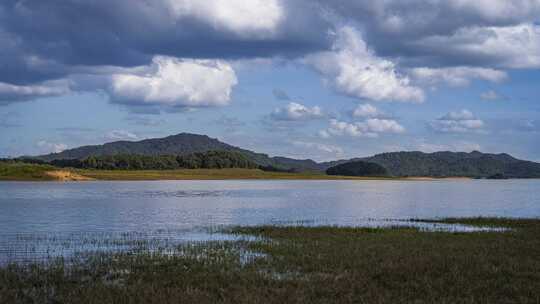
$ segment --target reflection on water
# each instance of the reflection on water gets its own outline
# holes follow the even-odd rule
[[[150,249],[169,246],[190,240],[225,239],[232,237],[212,232],[217,227],[236,225],[329,225],[378,227],[383,226],[415,226],[421,229],[471,231],[478,229],[469,226],[410,222],[406,219],[426,218],[488,216],[511,217],[540,217],[540,180],[516,180],[494,181],[471,180],[467,181],[428,181],[422,182],[400,181],[169,181],[60,183],[0,182],[0,260],[10,260],[69,255],[79,251],[128,250],[143,244]]]

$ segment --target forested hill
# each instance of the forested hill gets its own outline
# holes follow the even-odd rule
[[[316,162],[309,160],[299,160],[281,157],[270,157],[265,154],[257,153],[227,144],[222,142],[217,139],[202,135],[186,133],[179,134],[161,138],[149,139],[138,141],[120,141],[108,143],[101,145],[84,146],[77,148],[66,150],[62,152],[39,156],[35,158],[49,162],[55,160],[84,160],[91,156],[98,157],[104,156],[123,155],[159,156],[166,155],[186,156],[195,153],[202,153],[212,151],[225,151],[242,153],[252,161],[258,165],[268,167],[274,167],[280,169],[295,169],[299,171],[305,171],[322,170]]]
[[[489,177],[524,178],[540,178],[540,163],[520,160],[513,157],[507,154],[488,154],[475,151],[470,153],[456,152],[437,152],[433,153],[413,152],[396,152],[379,154],[371,157],[355,159],[380,165],[387,169],[390,175],[399,177],[408,176],[449,177]],[[354,160],[344,160],[340,161],[321,164],[325,167],[329,168],[341,164],[346,164]]]
[[[184,156],[196,153],[203,153],[211,151],[219,151],[240,153],[250,161],[261,167],[269,169],[304,171],[324,171],[337,165],[357,161],[363,161],[377,164],[385,168],[390,176],[417,176],[440,177],[446,176],[489,177],[496,175],[511,178],[540,178],[540,164],[517,159],[507,154],[488,154],[475,151],[470,153],[454,152],[438,152],[434,153],[412,152],[397,152],[378,154],[371,157],[320,163],[310,160],[300,160],[282,157],[272,157],[230,145],[204,135],[182,133],[164,138],[148,139],[136,142],[122,141],[108,143],[103,145],[87,146],[64,151],[60,153],[45,155],[36,158],[49,162],[54,160],[69,159],[84,160],[91,156],[96,157],[118,155],[167,156]]]

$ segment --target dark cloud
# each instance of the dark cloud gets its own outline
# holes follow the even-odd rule
[[[51,1],[26,1],[6,0],[0,3],[0,40],[2,47],[0,59],[0,82],[16,84],[26,84],[63,77],[79,66],[107,66],[130,67],[147,64],[155,54],[178,57],[201,58],[244,58],[278,56],[293,57],[300,56],[306,53],[326,48],[330,45],[325,32],[329,25],[317,15],[316,11],[306,14],[306,5],[300,3],[287,5],[287,14],[303,12],[302,16],[280,23],[274,34],[268,37],[260,36],[249,37],[239,33],[217,28],[210,22],[206,22],[188,15],[175,19],[166,0],[154,1],[137,0]],[[306,33],[307,23],[312,30]]]
[[[387,57],[403,66],[416,67],[479,66],[505,68],[540,68],[540,32],[537,17],[540,13],[540,2],[533,0],[495,1],[391,0],[387,1],[317,0],[229,2],[225,8],[223,2],[184,0],[95,0],[91,1],[71,0],[30,1],[2,0],[0,7],[0,83],[16,86],[0,92],[0,105],[43,97],[65,94],[71,90],[107,90],[110,75],[128,68],[150,65],[156,56],[203,59],[302,58],[306,55],[332,49],[336,32],[345,25],[356,28],[369,48],[376,56]],[[70,90],[50,89],[50,82],[61,80],[71,80]],[[509,39],[527,32],[531,39]],[[216,14],[216,10],[224,9],[230,14]],[[274,93],[277,99],[284,99],[289,96]],[[514,46],[516,40],[523,45]],[[242,5],[242,10],[238,10],[235,6]]]

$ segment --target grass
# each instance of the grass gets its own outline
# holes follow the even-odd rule
[[[54,178],[46,174],[46,172],[57,169],[55,167],[47,165],[32,164],[17,162],[10,163],[6,162],[0,162],[0,180],[28,181],[54,180]]]
[[[75,170],[74,172],[80,175],[100,180],[216,180],[239,179],[281,179],[292,180],[296,179],[309,180],[339,180],[346,179],[350,180],[367,179],[393,179],[391,178],[348,177],[340,176],[331,176],[321,173],[312,172],[298,173],[268,172],[256,169],[179,169],[177,170]]]
[[[92,255],[78,262],[57,261],[48,265],[11,265],[0,269],[0,303],[7,303],[538,303],[540,299],[540,220],[478,219],[451,219],[444,222],[484,226],[493,225],[512,228],[505,232],[454,233],[446,232],[424,232],[410,228],[391,229],[320,227],[234,227],[228,232],[240,235],[256,235],[258,241],[250,242],[240,241],[196,243],[179,246],[176,255],[153,253]]]

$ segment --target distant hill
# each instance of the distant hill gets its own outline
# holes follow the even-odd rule
[[[470,153],[458,152],[437,152],[433,153],[413,152],[396,152],[379,154],[371,157],[349,160],[345,160],[321,164],[329,168],[341,164],[346,164],[358,160],[375,163],[380,165],[387,169],[390,175],[399,177],[408,176],[451,177],[481,177],[488,178],[492,177],[521,178],[540,178],[540,163],[520,160],[513,157],[507,154],[489,154],[476,151]]]
[[[413,152],[396,152],[379,154],[370,157],[319,163],[309,159],[305,160],[300,160],[283,157],[273,157],[230,145],[204,135],[183,133],[161,138],[138,141],[119,141],[101,145],[85,146],[56,153],[35,157],[44,161],[72,159],[83,160],[91,156],[134,155],[154,156],[169,155],[183,156],[195,153],[201,153],[211,151],[224,151],[241,153],[251,161],[258,165],[269,169],[303,171],[325,171],[331,167],[356,161],[361,161],[378,164],[386,169],[389,175],[398,177],[409,176],[448,177],[452,176],[514,178],[540,178],[540,164],[517,159],[507,154],[488,154],[475,151],[470,153],[458,152],[437,152],[433,153]]]
[[[327,175],[353,176],[380,177],[388,176],[388,170],[384,167],[378,164],[372,162],[360,161],[354,161],[337,165],[326,170]]]
[[[279,169],[295,169],[299,171],[320,171],[319,164],[311,160],[299,160],[282,157],[270,157],[265,154],[257,153],[224,143],[216,139],[203,135],[183,133],[162,138],[148,139],[137,141],[119,141],[98,145],[84,146],[63,151],[63,152],[44,155],[35,158],[49,162],[56,160],[68,160],[70,159],[83,160],[91,156],[99,157],[103,156],[124,155],[140,155],[149,156],[172,155],[186,155],[211,151],[225,151],[242,153],[252,161],[261,166],[270,166]]]

